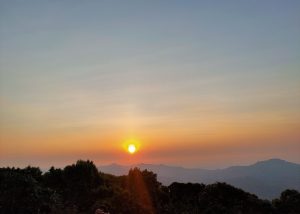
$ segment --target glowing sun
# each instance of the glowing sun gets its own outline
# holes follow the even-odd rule
[[[134,144],[130,144],[130,146],[129,144],[127,149],[130,154],[134,154],[136,151],[136,146]]]
[[[134,154],[140,150],[140,141],[134,138],[132,138],[125,140],[123,143],[123,148],[126,152],[130,154]]]

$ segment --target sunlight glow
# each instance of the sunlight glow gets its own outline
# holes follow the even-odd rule
[[[137,152],[138,150],[139,152],[140,145],[140,141],[135,138],[130,138],[124,141],[123,142],[123,149],[127,152],[131,154],[133,154]]]
[[[132,154],[136,152],[136,146],[134,144],[130,144],[128,147],[128,151],[131,155]]]

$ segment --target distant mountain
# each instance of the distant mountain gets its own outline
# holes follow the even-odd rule
[[[141,169],[147,169],[156,173],[159,181],[165,185],[169,185],[173,182],[184,182],[203,183],[208,184],[216,182],[225,182],[240,188],[246,191],[253,193],[262,198],[271,199],[278,197],[283,190],[290,189],[295,189],[300,191],[300,164],[293,163],[278,159],[269,159],[271,160],[261,161],[252,165],[244,166],[233,166],[228,168],[222,169],[211,170],[195,168],[187,168],[163,165],[144,164],[140,164],[128,166],[124,166],[116,164],[113,164],[105,166],[100,166],[99,170],[105,173],[116,175],[126,175],[130,168],[137,167]]]

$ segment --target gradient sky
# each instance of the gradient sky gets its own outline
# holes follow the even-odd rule
[[[300,1],[255,0],[251,1],[140,1],[8,1],[0,1],[0,165],[23,166],[29,164],[45,167],[50,165],[63,166],[81,158],[94,160],[98,165],[114,162],[125,164],[138,162],[171,164],[192,167],[222,167],[234,164],[244,164],[275,157],[300,163]],[[130,156],[123,151],[122,144],[128,138],[139,139],[140,150],[136,155]]]

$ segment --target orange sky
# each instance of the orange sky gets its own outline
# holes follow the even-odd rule
[[[217,5],[200,1],[176,2],[163,1],[135,2],[132,7],[127,1],[117,4],[110,2],[74,2],[71,7],[68,2],[20,2],[7,1],[0,4],[0,166],[24,166],[29,164],[47,167],[53,165],[62,166],[80,159],[92,159],[98,164],[118,163],[122,164],[141,163],[157,163],[196,167],[222,167],[234,164],[246,164],[270,158],[280,158],[300,163],[300,63],[299,3],[268,2],[221,2]],[[134,155],[129,155],[122,146],[130,137],[139,140],[141,149]]]

